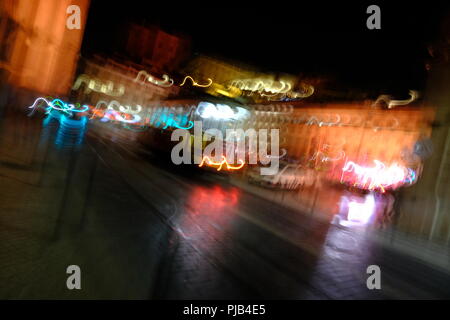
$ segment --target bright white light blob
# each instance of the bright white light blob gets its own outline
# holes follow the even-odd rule
[[[231,119],[238,120],[244,118],[248,116],[249,112],[243,108],[237,107],[237,112],[234,112],[232,108],[225,104],[219,104],[215,105],[209,102],[200,102],[197,107],[197,114],[201,117],[205,119],[213,118],[214,119]]]
[[[375,211],[375,199],[373,193],[368,193],[365,198],[365,201],[362,203],[354,201],[349,201],[348,206],[348,216],[347,220],[351,222],[355,222],[363,224],[367,224],[369,222]]]

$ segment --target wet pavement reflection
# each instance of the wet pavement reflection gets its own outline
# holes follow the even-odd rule
[[[348,299],[412,298],[450,297],[449,289],[442,286],[450,277],[437,271],[429,272],[425,282],[415,271],[425,272],[426,267],[390,252],[370,240],[363,229],[352,229],[326,221],[318,220],[308,212],[284,206],[231,184],[226,177],[215,173],[170,166],[136,142],[132,133],[126,134],[116,128],[97,127],[84,124],[38,119],[7,111],[1,120],[0,148],[1,152],[0,165],[1,196],[0,207],[0,298],[178,299]],[[79,265],[82,271],[82,290],[69,291],[66,287],[66,267],[73,264]],[[383,271],[383,290],[368,290],[366,268],[372,264],[378,264]],[[407,271],[402,267],[406,264],[410,267]],[[332,205],[339,208],[335,200]]]

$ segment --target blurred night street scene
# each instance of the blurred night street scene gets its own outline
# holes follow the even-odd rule
[[[254,2],[238,3],[75,0],[0,0],[0,299],[242,299],[321,300],[450,299],[450,5],[445,2],[390,4],[331,2]],[[69,270],[81,273],[80,284]]]

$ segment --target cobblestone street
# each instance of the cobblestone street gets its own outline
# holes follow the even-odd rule
[[[83,144],[78,148],[59,149],[54,145],[55,133],[51,126],[43,128],[41,119],[12,113],[3,115],[1,124],[0,157],[0,298],[5,299],[294,299],[381,299],[450,298],[450,274],[372,240],[368,233],[337,226],[299,209],[290,208],[233,184],[225,177],[203,172],[167,167],[133,141],[117,134],[110,137],[93,126],[89,128]],[[81,267],[82,290],[66,289],[66,267],[73,264]],[[381,267],[381,290],[369,290],[366,285],[368,266],[374,264]]]

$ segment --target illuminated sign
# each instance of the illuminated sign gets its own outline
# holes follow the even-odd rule
[[[241,164],[237,166],[233,166],[229,164],[225,156],[222,156],[222,161],[218,162],[211,160],[208,156],[204,156],[201,163],[200,162],[199,167],[201,167],[205,164],[212,167],[218,166],[217,171],[220,171],[224,165],[226,165],[226,169],[231,170],[238,170],[240,169],[244,166],[245,162],[239,158],[238,162],[242,163]]]
[[[92,78],[85,74],[81,74],[77,79],[75,83],[72,88],[72,90],[78,90],[83,82],[86,84],[84,92],[89,93],[93,91],[105,94],[111,96],[117,96],[115,97],[122,96],[125,92],[125,87],[121,84],[116,91],[114,88],[114,83],[111,81],[102,82],[102,81]]]

